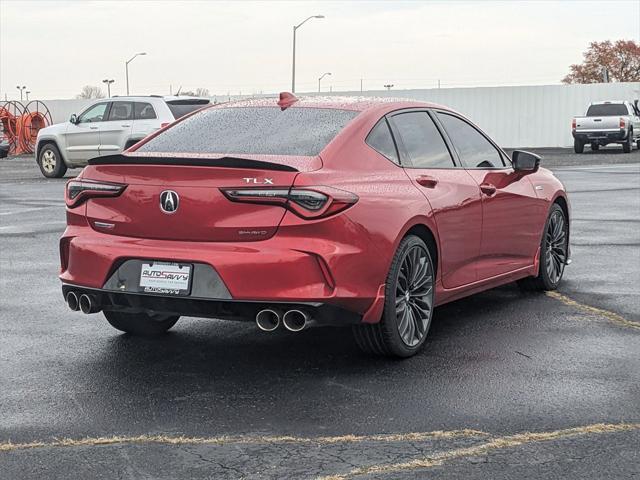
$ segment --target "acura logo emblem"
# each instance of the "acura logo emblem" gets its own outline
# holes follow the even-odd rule
[[[161,193],[160,198],[160,207],[163,212],[169,214],[175,213],[177,211],[179,204],[179,198],[178,194],[174,191],[170,190],[166,190]]]

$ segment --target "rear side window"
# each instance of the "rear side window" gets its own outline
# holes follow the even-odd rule
[[[413,168],[449,168],[454,167],[453,160],[445,142],[434,123],[426,112],[409,112],[393,116],[393,122],[396,126],[400,135],[405,149],[411,160]]]
[[[625,104],[600,104],[596,105],[591,105],[588,109],[586,115],[587,117],[598,116],[609,116],[628,115],[629,113]]]
[[[269,107],[238,107],[236,108],[211,108],[198,113],[178,123],[149,141],[139,148],[138,152],[176,152],[189,153],[248,154],[316,156],[359,112],[333,109],[291,107],[283,111],[279,108]]]
[[[121,102],[117,101],[113,102],[109,113],[108,121],[116,121],[131,120],[133,117],[133,107],[132,102]]]
[[[503,168],[505,165],[502,156],[489,140],[476,129],[468,123],[459,118],[452,115],[441,113],[437,113],[438,117],[442,123],[453,145],[465,166],[469,168]]]
[[[174,119],[178,119],[188,114],[205,106],[210,104],[209,100],[204,99],[202,100],[178,100],[167,102],[167,106],[168,106],[174,118]]]
[[[384,118],[378,122],[366,138],[366,143],[375,150],[398,165],[399,163],[396,147],[386,120]]]
[[[153,107],[150,103],[142,102],[134,102],[134,120],[145,120],[156,119],[157,117],[156,113]]]

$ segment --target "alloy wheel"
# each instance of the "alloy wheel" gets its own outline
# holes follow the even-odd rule
[[[42,167],[47,173],[53,173],[55,169],[57,160],[54,152],[50,150],[47,150],[43,153],[41,161]]]
[[[433,304],[433,272],[427,251],[421,245],[414,245],[407,252],[402,262],[397,281],[396,292],[396,311],[398,331],[403,341],[407,346],[412,347],[420,343],[428,328]]]
[[[567,258],[567,243],[566,222],[563,213],[558,210],[554,211],[549,219],[546,235],[546,270],[550,281],[555,284],[559,281],[563,273]]]

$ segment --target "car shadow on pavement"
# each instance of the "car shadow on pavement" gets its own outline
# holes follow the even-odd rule
[[[183,319],[168,334],[158,338],[146,339],[118,333],[104,341],[103,348],[91,359],[92,365],[77,374],[90,376],[87,380],[94,384],[101,378],[106,386],[116,380],[119,386],[139,391],[145,387],[156,389],[163,387],[156,382],[167,383],[166,387],[184,391],[201,390],[218,382],[228,385],[237,382],[242,385],[262,385],[269,389],[269,382],[279,382],[281,387],[296,390],[295,383],[303,379],[348,379],[351,375],[372,374],[377,376],[405,371],[416,363],[428,374],[430,368],[442,369],[442,358],[448,358],[454,364],[459,353],[477,350],[477,346],[470,348],[480,330],[487,332],[494,340],[505,334],[498,331],[513,321],[523,307],[522,302],[536,302],[537,297],[523,294],[514,286],[506,286],[440,307],[436,310],[425,348],[415,357],[405,360],[398,360],[368,356],[358,351],[349,328],[336,327],[312,328],[296,333],[281,331],[266,333],[259,331],[253,323],[192,319]],[[506,335],[514,335],[512,330]]]

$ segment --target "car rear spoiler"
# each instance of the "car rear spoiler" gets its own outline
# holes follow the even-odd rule
[[[216,167],[225,168],[238,168],[283,171],[298,172],[299,170],[289,165],[259,160],[228,156],[213,158],[197,158],[164,156],[141,156],[116,154],[107,156],[97,157],[89,160],[87,164],[92,165],[175,165]]]

